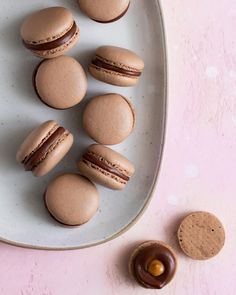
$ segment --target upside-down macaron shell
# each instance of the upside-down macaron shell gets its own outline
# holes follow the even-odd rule
[[[122,86],[134,86],[138,81],[141,75],[144,68],[144,63],[142,59],[135,53],[130,50],[124,48],[112,46],[102,46],[97,49],[94,57],[89,67],[89,71],[91,75],[95,78],[99,80],[113,85]],[[108,65],[108,69],[106,66],[96,65],[96,61],[101,61]],[[110,68],[110,66],[115,67],[115,69]]]
[[[53,108],[60,109],[65,109],[70,108],[79,103],[84,97],[86,93],[87,89],[87,78],[85,73],[82,67],[78,61],[71,57],[67,56],[61,56],[59,57],[45,60],[38,65],[34,73],[33,81],[36,92],[42,102],[49,106]]]
[[[124,97],[118,94],[111,93],[99,96],[92,98],[85,108],[83,115],[83,126],[88,135],[97,142],[101,144],[111,145],[120,143],[129,136],[133,129],[135,125],[135,121],[136,117],[134,108],[130,102]]]
[[[94,184],[84,177],[77,174],[67,173],[55,178],[49,185],[46,191],[45,196],[45,203],[47,208],[53,217],[60,222],[66,225],[80,225],[88,221],[96,212],[99,206],[99,195],[97,190]]]
[[[107,23],[115,21],[119,19],[126,13],[128,9],[130,4],[130,0],[79,0],[80,9],[89,17],[93,20],[103,23]]]
[[[24,21],[21,27],[21,35],[24,44],[26,48],[31,47],[32,53],[39,57],[50,58],[55,57],[61,55],[75,45],[79,37],[79,29],[74,22],[73,14],[67,9],[63,7],[50,7],[45,9],[37,11],[27,17]],[[50,42],[57,42],[54,48],[48,49],[40,49],[34,50],[34,46],[40,45],[42,47],[46,45],[46,48]],[[67,34],[67,33],[74,28],[74,32],[66,42],[61,41],[61,45],[58,40]]]
[[[43,123],[38,127],[36,128],[29,134],[21,145],[17,153],[16,158],[18,162],[24,164],[25,161],[35,154],[35,153],[50,137],[56,130],[60,127],[58,123],[52,120]],[[69,131],[65,130],[59,139],[57,145],[52,147],[54,148],[49,150],[46,156],[42,161],[39,161],[38,165],[31,172],[36,176],[42,176],[48,173],[65,155],[69,150],[73,142],[73,135]]]
[[[93,144],[88,148],[86,152],[80,160],[78,165],[80,172],[91,180],[95,182],[111,189],[120,190],[124,188],[127,184],[130,178],[131,178],[135,171],[134,165],[125,157],[117,152],[109,148],[102,145],[97,144]],[[95,157],[103,163],[95,164],[91,162],[92,161],[87,160],[86,154],[90,154],[95,155]],[[105,163],[112,167],[112,170],[108,171],[103,165]],[[117,173],[114,173],[113,169],[117,170],[118,174],[120,173],[124,175],[126,179],[117,175]]]

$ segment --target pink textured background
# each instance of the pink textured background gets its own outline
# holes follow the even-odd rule
[[[177,295],[234,295],[236,286],[236,215],[235,211],[236,201],[236,181],[235,177],[236,151],[236,40],[235,36],[236,20],[236,0],[163,0],[162,2],[167,34],[169,65],[169,101],[167,133],[163,162],[157,189],[148,209],[138,224],[122,236],[106,244],[88,249],[65,252],[51,252],[21,249],[0,243],[0,294],[9,295],[78,295],[82,294],[91,295],[97,294],[110,295],[172,294]],[[128,276],[126,266],[129,253],[134,245],[146,239],[159,239],[170,243],[177,251],[179,258],[179,267],[175,280],[161,291],[145,290],[137,286]],[[205,262],[192,261],[181,254],[176,243],[175,234],[177,221],[185,214],[193,210],[207,210],[213,212],[221,219],[225,226],[227,237],[224,249],[217,257]]]

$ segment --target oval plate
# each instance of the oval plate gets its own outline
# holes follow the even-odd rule
[[[131,227],[142,213],[150,200],[157,179],[163,147],[165,126],[167,88],[166,84],[167,72],[164,30],[161,11],[159,3],[154,0],[145,1],[139,0],[133,1],[128,12],[125,17],[114,23],[105,25],[94,22],[82,15],[75,1],[36,0],[32,1],[25,0],[19,1],[9,0],[0,2],[0,98],[1,102],[0,115],[0,179],[1,183],[0,192],[0,240],[20,246],[44,249],[73,249],[87,247],[101,243],[116,237]],[[138,85],[132,88],[121,88],[104,84],[95,80],[88,75],[89,83],[88,94],[81,104],[71,110],[61,111],[51,109],[45,106],[39,101],[34,93],[31,81],[32,72],[39,60],[22,46],[19,34],[20,25],[25,16],[35,10],[56,5],[68,7],[73,11],[76,20],[81,30],[81,37],[76,47],[67,54],[77,58],[86,69],[96,47],[106,44],[119,46],[128,48],[138,53],[145,60],[145,70]],[[135,164],[136,173],[125,190],[120,192],[98,187],[101,197],[101,206],[95,217],[89,222],[79,227],[63,227],[52,219],[45,209],[42,196],[49,181],[58,174],[65,171],[76,171],[76,163],[84,150],[92,141],[84,134],[81,124],[81,116],[84,106],[91,96],[108,92],[117,92],[130,98],[137,110],[137,122],[135,130],[131,136],[123,143],[113,148],[125,155]],[[42,178],[35,178],[16,163],[15,156],[17,149],[28,132],[42,122],[51,119],[55,119],[75,134],[75,142],[72,150],[52,173]]]

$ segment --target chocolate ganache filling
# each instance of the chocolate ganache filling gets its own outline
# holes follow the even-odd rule
[[[64,134],[65,130],[63,127],[60,127],[56,129],[56,130],[43,144],[40,148],[35,151],[26,161],[23,161],[24,167],[26,171],[32,171],[47,155],[51,148],[52,148],[56,145],[63,134]]]
[[[94,61],[93,59],[92,61],[92,65],[94,65],[94,66],[108,70],[109,70],[123,74],[128,76],[137,77],[141,76],[141,73],[142,72],[133,70],[133,71],[125,69],[109,64],[104,61],[103,61],[100,59],[95,57]]]
[[[73,36],[75,35],[77,28],[77,26],[75,22],[74,21],[73,25],[69,31],[61,37],[53,41],[40,44],[36,44],[28,43],[23,40],[23,45],[28,49],[36,51],[41,51],[54,49],[60,46],[65,44],[70,41]]]
[[[172,252],[166,247],[160,244],[150,244],[150,246],[145,247],[140,250],[135,257],[133,263],[133,272],[137,280],[144,286],[148,288],[159,289],[163,288],[166,284],[170,282],[173,277],[175,273],[176,267],[176,261],[174,256]],[[148,266],[154,259],[158,259],[160,261],[164,264],[165,270],[160,276],[154,276],[148,272]]]
[[[87,152],[87,153],[83,155],[83,159],[90,162],[91,163],[99,167],[108,172],[117,176],[126,181],[129,181],[130,178],[126,175],[121,172],[111,164],[106,161],[106,162],[99,159],[93,153],[89,152]]]

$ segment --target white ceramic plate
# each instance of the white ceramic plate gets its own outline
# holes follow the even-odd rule
[[[134,223],[144,210],[151,197],[159,169],[164,137],[166,106],[166,75],[167,77],[164,31],[160,7],[156,0],[133,0],[127,15],[117,22],[110,24],[99,24],[90,20],[80,13],[76,0],[36,0],[32,1],[26,0],[17,1],[13,0],[0,1],[0,144],[0,240],[21,246],[48,249],[69,249],[86,247],[104,242],[117,236],[129,228]],[[89,82],[88,94],[81,104],[71,110],[61,111],[51,109],[42,104],[35,95],[31,83],[32,72],[39,60],[23,48],[19,34],[20,25],[25,16],[35,10],[57,5],[67,7],[71,9],[81,30],[81,38],[76,47],[67,54],[77,58],[86,69],[96,47],[103,45],[115,45],[128,48],[137,52],[145,61],[145,71],[138,86],[131,88],[121,88],[107,85],[88,76]],[[81,126],[81,116],[83,108],[91,96],[108,92],[118,92],[130,98],[137,110],[137,122],[135,131],[125,142],[113,148],[125,155],[135,164],[136,173],[124,191],[118,192],[99,187],[101,198],[101,206],[95,217],[86,224],[79,227],[68,228],[62,226],[51,218],[45,209],[42,197],[47,184],[54,176],[65,171],[76,171],[76,162],[86,147],[93,142],[84,133]],[[49,119],[55,119],[75,134],[75,142],[72,150],[56,168],[44,178],[35,178],[16,163],[15,156],[17,150],[22,141],[29,131],[40,123]]]

